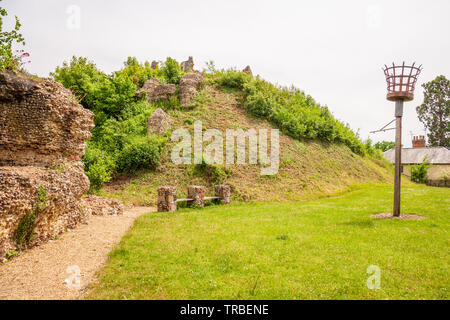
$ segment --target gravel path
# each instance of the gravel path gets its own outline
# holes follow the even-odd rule
[[[0,300],[7,299],[76,299],[80,298],[87,286],[95,277],[96,273],[107,260],[107,255],[132,225],[135,219],[142,214],[155,211],[155,208],[145,207],[135,207],[124,211],[124,216],[92,216],[88,225],[82,225],[61,235],[57,240],[50,241],[40,246],[31,249],[5,263],[0,265]],[[80,270],[80,275],[77,279],[77,270]]]

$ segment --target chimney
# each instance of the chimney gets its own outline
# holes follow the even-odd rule
[[[421,136],[413,136],[412,144],[413,148],[424,148],[425,146],[425,138],[422,134]]]

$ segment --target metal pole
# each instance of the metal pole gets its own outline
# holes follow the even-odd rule
[[[402,138],[401,136],[402,132],[402,124],[403,104],[403,100],[396,100],[395,105],[396,128],[395,147],[395,168],[394,191],[394,201],[393,216],[400,217],[400,210],[401,188],[401,152],[402,142],[401,144]]]

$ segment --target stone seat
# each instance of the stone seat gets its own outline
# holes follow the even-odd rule
[[[205,197],[205,193],[206,189],[204,186],[192,186],[188,186],[188,197],[177,199],[177,191],[176,187],[170,186],[163,186],[158,188],[158,212],[172,212],[177,210],[177,202],[182,202],[186,201],[191,205],[204,206],[204,200],[215,200],[220,199],[222,204],[230,204],[231,188],[229,185],[216,185],[214,189],[215,191],[215,196]]]

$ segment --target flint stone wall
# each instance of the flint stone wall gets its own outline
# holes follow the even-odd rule
[[[0,72],[0,261],[4,259],[7,252],[18,249],[25,249],[44,242],[81,223],[86,223],[88,218],[92,213],[88,203],[81,200],[82,195],[88,192],[90,186],[88,177],[84,173],[84,168],[81,158],[84,154],[86,145],[85,141],[91,137],[90,131],[94,128],[93,113],[81,106],[67,89],[50,79],[32,79],[26,75],[9,72]],[[25,228],[29,233],[26,243],[17,241],[17,233]],[[44,202],[40,201],[39,190],[43,191]],[[31,214],[38,212],[33,219],[27,220]],[[24,221],[32,221],[28,225]]]
[[[89,215],[80,201],[81,196],[89,190],[89,181],[83,170],[83,166],[79,163],[75,162],[67,165],[63,172],[45,168],[26,166],[0,167],[0,261],[4,258],[7,252],[18,249],[22,249],[42,243],[69,229],[75,228],[78,224],[87,222]],[[37,208],[38,199],[38,191],[40,187],[44,188],[46,195],[45,199],[46,205],[42,212],[39,212],[35,221],[34,234],[30,243],[18,244],[14,238],[14,233],[24,216]]]
[[[93,120],[94,116],[92,112],[82,107],[73,97],[70,91],[63,88],[60,84],[48,79],[40,81],[35,81],[11,72],[0,72],[0,166],[48,166],[63,162],[65,160],[80,160],[84,152],[86,145],[85,141],[91,137],[90,131],[94,128]]]

